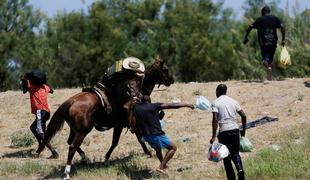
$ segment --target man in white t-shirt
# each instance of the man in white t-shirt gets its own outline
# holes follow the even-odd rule
[[[239,130],[237,122],[237,113],[241,116],[243,128],[240,132],[241,136],[245,135],[246,116],[241,108],[238,102],[226,95],[227,90],[227,86],[224,84],[219,84],[216,89],[216,93],[217,99],[213,101],[212,106],[213,117],[212,124],[212,137],[210,141],[211,145],[215,141],[218,125],[219,127],[219,132],[218,137],[219,143],[226,145],[229,150],[230,154],[229,156],[223,159],[226,173],[228,180],[232,180],[236,179],[235,175],[231,161],[235,164],[238,174],[238,179],[240,180],[244,179],[244,172],[241,158],[239,154],[240,138],[239,134]]]

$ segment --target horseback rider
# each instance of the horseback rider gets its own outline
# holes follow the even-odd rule
[[[105,92],[107,93],[109,98],[103,98],[106,106],[106,111],[108,114],[112,112],[111,99],[113,99],[117,105],[121,105],[127,112],[129,120],[129,126],[132,127],[131,123],[134,118],[132,114],[132,106],[134,102],[138,102],[142,95],[139,91],[141,87],[144,76],[145,67],[143,62],[139,59],[134,57],[129,57],[122,60],[116,61],[112,66],[108,68],[103,77],[101,83],[98,83],[105,88]]]

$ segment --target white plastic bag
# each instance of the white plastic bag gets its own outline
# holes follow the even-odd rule
[[[208,160],[215,162],[218,162],[225,158],[229,155],[229,151],[227,147],[223,144],[219,143],[213,143],[209,149],[208,154]]]
[[[289,52],[287,50],[286,46],[282,47],[282,48],[279,55],[278,66],[283,69],[285,69],[289,66],[291,65],[291,60]]]
[[[198,96],[196,102],[196,107],[201,110],[207,110],[211,105],[209,101],[203,96]]]
[[[163,130],[165,125],[165,124],[164,120],[160,120],[161,129]]]

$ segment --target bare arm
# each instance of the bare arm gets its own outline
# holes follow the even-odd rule
[[[241,111],[238,111],[238,113],[241,117],[242,124],[243,130],[241,132],[241,136],[245,136],[246,126],[247,118],[243,110],[239,110]]]
[[[249,40],[248,41],[248,36],[252,29],[253,29],[253,25],[251,25],[247,28],[246,33],[246,35],[245,35],[243,43],[246,44]]]
[[[213,111],[212,126],[212,137],[210,141],[211,145],[215,140],[216,138],[216,134],[218,126],[218,120],[217,116],[218,118],[218,113],[214,112]]]
[[[21,86],[23,93],[24,94],[28,92],[26,91],[29,91],[28,87],[28,83],[26,78],[24,77],[26,76],[21,76],[20,78],[21,82]]]
[[[52,89],[50,85],[46,84],[46,87],[47,85],[49,89],[49,93],[53,94],[54,90]]]
[[[50,89],[50,92],[49,93],[53,94],[54,92],[54,91],[49,85]]]
[[[176,109],[184,107],[188,107],[189,108],[194,109],[194,105],[193,104],[181,103],[163,103],[165,104],[161,104],[161,108],[164,109]]]

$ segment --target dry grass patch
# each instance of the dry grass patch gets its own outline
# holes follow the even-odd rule
[[[80,158],[77,153],[74,159],[72,179],[225,179],[225,174],[222,168],[222,163],[214,163],[207,160],[207,151],[211,134],[211,113],[207,111],[184,109],[177,110],[165,110],[165,131],[167,135],[178,147],[176,154],[169,164],[169,177],[163,177],[152,171],[160,164],[156,157],[148,158],[144,154],[135,137],[130,132],[122,133],[119,145],[112,154],[110,162],[102,162],[112,140],[112,130],[103,133],[93,130],[81,146],[91,161],[89,165],[80,164]],[[247,131],[247,135],[255,147],[253,152],[240,154],[244,160],[254,156],[262,149],[280,145],[283,137],[283,132],[289,132],[296,125],[302,127],[309,122],[310,112],[310,88],[304,87],[304,82],[310,81],[309,77],[302,79],[287,79],[283,81],[273,81],[268,83],[235,81],[224,82],[228,85],[228,94],[239,101],[249,120],[254,120],[263,116],[279,117],[279,121],[270,123],[252,128]],[[0,177],[6,179],[19,179],[24,176],[28,179],[38,179],[42,178],[57,179],[61,177],[66,161],[68,149],[67,142],[69,130],[65,124],[63,130],[54,137],[52,143],[60,153],[60,158],[56,160],[45,159],[51,155],[46,149],[40,158],[33,157],[33,152],[37,145],[36,141],[31,147],[21,148],[11,148],[11,134],[21,129],[28,130],[35,117],[30,112],[29,94],[24,95],[20,92],[7,91],[0,94],[0,153],[2,157],[0,164]],[[195,103],[197,94],[205,96],[211,101],[215,99],[215,88],[221,82],[212,82],[210,83],[177,83],[166,89],[159,91],[155,90],[152,95],[152,102],[170,102],[176,98],[184,102],[190,102]],[[49,104],[53,113],[61,103],[73,95],[81,91],[81,88],[75,89],[57,89],[49,98]],[[246,165],[245,168],[249,171],[250,166]],[[156,152],[152,151],[154,157]]]

